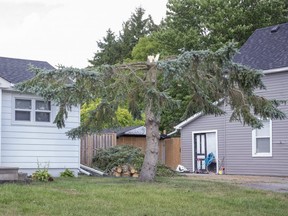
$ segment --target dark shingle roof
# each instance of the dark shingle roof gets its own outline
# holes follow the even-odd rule
[[[4,57],[0,57],[0,77],[14,84],[30,79],[34,76],[33,72],[29,71],[29,65],[32,65],[39,68],[46,69],[53,69],[53,67],[48,63],[44,61],[27,60],[23,59],[10,58]]]
[[[115,133],[117,134],[117,138],[123,136],[142,136],[140,137],[146,136],[146,127],[144,126],[130,126],[122,128],[106,129],[101,131],[100,133]],[[169,136],[165,134],[161,134],[160,137],[160,139],[164,139],[169,137]]]
[[[279,27],[276,32],[271,32],[272,29],[278,25],[264,28],[258,29],[252,34],[246,42],[241,48],[239,53],[235,55],[234,60],[236,62],[250,67],[255,69],[266,70],[280,68],[284,67],[288,67],[288,23],[284,23],[277,26]]]
[[[119,128],[113,128],[102,130],[101,133],[115,133],[117,134],[117,138],[118,137],[125,135],[126,132],[142,127],[140,126],[127,126],[129,127]]]

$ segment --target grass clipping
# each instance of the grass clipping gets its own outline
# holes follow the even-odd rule
[[[141,149],[133,146],[127,145],[120,145],[122,146],[117,146],[106,149],[98,149],[97,153],[93,159],[93,166],[100,169],[105,171],[107,173],[112,174],[115,169],[115,167],[119,167],[127,165],[132,166],[136,169],[138,173],[140,173],[142,164],[143,164],[144,159],[144,155]],[[172,170],[166,166],[158,162],[157,167],[157,171],[156,175],[158,176],[171,177],[177,175],[175,171]]]

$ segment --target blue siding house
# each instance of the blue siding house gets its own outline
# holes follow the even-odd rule
[[[263,120],[264,128],[255,130],[248,126],[244,126],[238,122],[229,122],[231,111],[229,107],[224,105],[221,107],[226,111],[226,115],[216,117],[212,115],[203,116],[200,112],[174,127],[181,131],[181,163],[191,171],[197,172],[207,168],[204,161],[209,153],[213,153],[216,159],[215,161],[214,172],[218,172],[222,166],[225,170],[225,174],[234,174],[284,176],[288,176],[288,119],[282,120]],[[288,100],[288,22],[280,25],[258,29],[253,33],[247,41],[241,48],[239,53],[234,57],[234,61],[255,69],[263,70],[264,76],[263,81],[267,89],[256,92],[270,99]],[[288,117],[288,105],[283,105],[279,108],[284,111]]]

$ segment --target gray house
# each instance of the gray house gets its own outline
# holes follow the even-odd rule
[[[212,115],[203,115],[199,113],[180,123],[174,128],[181,130],[181,163],[191,171],[199,171],[206,170],[205,159],[209,153],[213,153],[215,157],[213,170],[217,173],[221,167],[225,169],[226,174],[268,175],[283,176],[288,176],[288,119],[284,120],[269,120],[263,121],[264,128],[255,130],[238,122],[229,122],[231,111],[228,106],[222,106],[227,113],[226,115],[216,117]],[[240,50],[240,53],[235,56],[234,61],[255,69],[263,70],[264,76],[263,81],[268,90],[258,91],[259,94],[271,99],[288,99],[288,22],[280,25],[258,29],[254,32]],[[284,105],[279,108],[284,111],[288,117],[288,106]]]

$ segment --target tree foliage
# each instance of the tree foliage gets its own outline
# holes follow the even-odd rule
[[[139,6],[127,21],[123,23],[119,36],[116,36],[114,32],[109,29],[106,36],[102,39],[104,40],[97,41],[97,45],[99,49],[94,55],[93,59],[88,61],[94,66],[100,66],[104,64],[112,65],[118,63],[123,63],[127,59],[132,59],[132,51],[135,45],[138,43],[139,39],[150,34],[157,29],[157,25],[155,25],[152,18],[149,14],[145,19],[145,10]]]
[[[135,126],[144,125],[145,123],[143,119],[134,119],[131,114],[126,108],[118,107],[117,111],[116,112],[116,121],[114,122],[117,122],[119,127],[131,126]],[[81,106],[81,123],[82,125],[86,125],[89,120],[91,114],[92,116],[94,112],[92,112],[96,109],[100,102],[99,98],[98,100],[95,101],[90,103],[91,104],[86,104],[86,103]],[[95,127],[95,130],[97,130],[97,122],[90,122],[92,123],[88,126],[92,128]],[[109,126],[105,126],[105,125],[101,127],[107,128]]]
[[[104,64],[114,65],[114,64],[118,63],[121,57],[120,52],[119,54],[120,46],[120,45],[117,38],[116,39],[115,33],[110,30],[112,29],[108,29],[104,38],[103,36],[103,40],[97,41],[97,45],[99,49],[94,55],[93,59],[88,62],[95,66],[100,66]]]
[[[288,20],[288,3],[284,0],[271,0],[267,1],[259,0],[229,0],[231,1],[221,0],[169,0],[167,6],[167,16],[165,22],[166,26],[156,33],[161,47],[171,54],[179,54],[179,49],[191,50],[208,49],[217,50],[225,44],[232,41],[237,42],[240,47],[256,29],[285,22]]]

